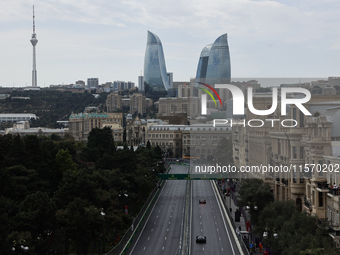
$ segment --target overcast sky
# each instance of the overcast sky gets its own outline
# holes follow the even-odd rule
[[[340,76],[340,1],[336,0],[269,1],[229,0],[173,0],[169,1],[155,0],[43,0],[0,0],[0,34],[1,38],[0,59],[0,87],[31,85],[32,57],[32,46],[30,42],[32,31],[32,5],[35,5],[37,43],[37,64],[38,86],[48,86],[52,84],[69,84],[92,77],[98,77],[100,83],[117,80],[132,81],[137,84],[137,78],[143,70],[144,57],[148,30],[156,34],[162,42],[168,72],[173,72],[174,81],[186,81],[195,76],[200,53],[204,46],[211,43],[222,34],[227,33],[231,58],[231,77],[317,77]]]

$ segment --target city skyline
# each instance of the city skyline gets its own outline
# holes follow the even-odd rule
[[[33,58],[32,75],[32,86],[35,87],[37,86],[37,78],[36,61],[36,50],[35,48],[38,42],[38,41],[36,37],[35,28],[35,22],[34,9],[34,5],[33,8],[33,32],[32,37],[30,41],[33,47]]]
[[[0,81],[0,87],[22,87],[31,85],[32,51],[26,40],[32,30],[32,5],[35,5],[36,24],[39,28],[39,48],[37,48],[37,63],[39,67],[39,75],[38,86],[46,87],[52,84],[68,84],[91,77],[98,77],[100,84],[108,81],[119,80],[131,81],[137,84],[137,79],[143,69],[146,36],[145,31],[150,30],[162,39],[163,47],[168,71],[173,73],[174,81],[186,81],[195,76],[200,53],[203,47],[222,34],[227,33],[230,49],[232,77],[318,77],[339,76],[340,38],[335,32],[340,24],[339,3],[335,1],[320,2],[268,1],[216,1],[212,3],[198,1],[194,3],[187,1],[178,1],[174,4],[149,1],[126,1],[104,4],[87,0],[80,5],[73,1],[67,3],[55,3],[51,1],[36,1],[29,3],[19,1],[3,3],[0,21],[2,25],[0,31],[2,38],[6,38],[0,51],[1,56],[0,65],[3,70]]]
[[[167,91],[171,88],[169,82],[168,77],[162,44],[160,38],[155,34],[147,30],[147,42],[145,54],[144,71],[144,83],[148,85],[145,86],[149,86],[148,90],[155,92],[163,92],[163,93]]]

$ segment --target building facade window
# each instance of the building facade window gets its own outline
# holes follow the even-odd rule
[[[300,159],[304,159],[304,147],[300,147]]]
[[[297,157],[297,147],[293,147],[293,158],[296,159]]]
[[[323,193],[322,192],[318,192],[319,194],[319,207],[323,207]]]
[[[292,111],[293,109],[293,119],[296,120],[297,120],[297,108],[293,108]]]

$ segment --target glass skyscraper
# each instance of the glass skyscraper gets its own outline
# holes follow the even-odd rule
[[[231,72],[230,63],[230,59],[229,48],[227,38],[227,34],[223,34],[215,40],[215,42],[204,47],[201,53],[198,65],[196,76],[196,82],[201,82],[209,84],[209,85],[230,83]]]
[[[144,77],[145,91],[146,95],[153,97],[162,96],[166,95],[168,90],[171,88],[169,83],[169,79],[167,74],[162,44],[158,36],[148,30],[147,37],[147,43],[144,62]]]
[[[210,44],[203,48],[203,49],[201,52],[196,75],[196,82],[204,82],[206,77],[207,72],[207,68],[208,64],[210,51],[212,44]]]
[[[215,84],[229,84],[231,77],[231,70],[229,48],[227,38],[227,34],[223,34],[215,40],[215,42],[204,47],[201,53],[198,65],[196,76],[196,86],[199,86],[199,82],[208,84],[214,87]],[[216,89],[220,96],[223,105],[218,105],[218,109],[225,109],[226,105],[225,103],[231,96],[228,90]],[[203,92],[195,90],[198,95],[199,95]]]

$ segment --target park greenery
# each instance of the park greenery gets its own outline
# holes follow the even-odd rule
[[[262,239],[262,244],[266,247],[270,247],[273,254],[288,255],[310,255],[314,254],[323,255],[331,255],[340,254],[339,250],[335,248],[335,244],[328,234],[328,229],[322,224],[318,220],[315,216],[308,215],[303,211],[299,211],[299,207],[295,205],[293,201],[273,201],[273,195],[268,184],[264,183],[261,179],[244,179],[239,192],[240,196],[238,203],[239,206],[249,206],[249,212],[254,235]],[[264,232],[268,232],[268,238],[264,240],[263,236]],[[274,239],[274,232],[279,236]],[[256,211],[254,206],[257,206]]]
[[[21,91],[15,90],[11,92],[10,97],[0,101],[0,113],[31,113],[36,114],[37,120],[31,119],[31,127],[37,127],[60,128],[60,127],[57,121],[68,120],[71,113],[80,113],[84,112],[85,108],[89,106],[93,106],[98,107],[98,112],[107,112],[106,101],[108,93],[102,92],[99,97],[94,97],[96,90],[87,91],[79,93],[73,93],[69,91],[65,91],[63,92],[55,90],[44,89],[39,91]],[[156,118],[157,108],[153,105],[147,109],[147,112],[142,115],[141,114],[133,113],[133,119],[138,115],[141,118]],[[118,109],[114,112],[130,113],[130,106],[123,106],[123,109]],[[121,95],[130,95],[139,91],[137,90],[125,90],[120,92]],[[14,124],[5,122],[0,124],[0,129],[10,128]],[[31,99],[19,99],[16,97],[27,97]],[[96,112],[96,109],[93,109],[89,112]]]
[[[96,98],[90,93],[72,93],[67,91],[63,92],[54,90],[26,91],[15,91],[10,94],[10,97],[0,101],[0,111],[3,113],[34,113],[39,118],[36,120],[32,120],[31,127],[41,127],[58,128],[57,120],[67,120],[72,112],[77,113],[84,112],[85,107],[90,106],[94,106],[99,107],[100,111],[105,111],[105,101],[107,97],[107,93],[101,93],[100,97]],[[28,97],[31,99],[15,99],[15,97]]]
[[[24,137],[9,135],[0,136],[0,245],[2,254],[9,254],[14,245],[19,250],[23,240],[30,250],[30,254],[47,254],[51,251],[55,254],[80,254],[97,253],[100,237],[104,237],[106,247],[113,247],[131,225],[132,221],[156,185],[156,175],[164,171],[164,165],[160,164],[162,151],[159,147],[141,147],[134,151],[130,149],[125,145],[123,149],[116,149],[110,128],[103,129],[93,129],[90,133],[87,144],[76,142],[69,136],[62,138],[55,135],[48,137],[28,136]]]

